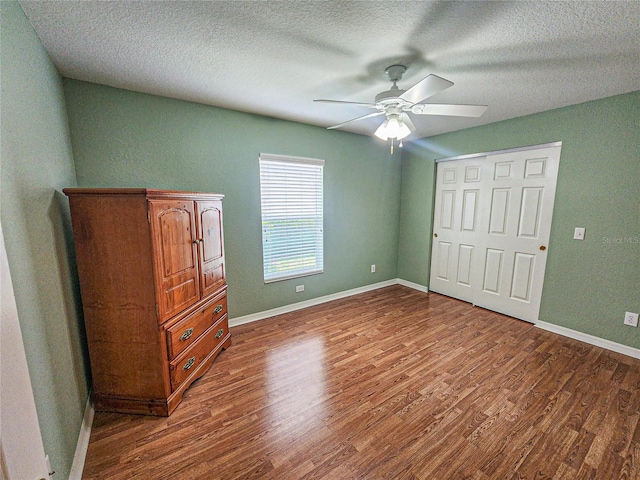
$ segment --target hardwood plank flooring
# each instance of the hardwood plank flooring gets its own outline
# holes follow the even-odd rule
[[[631,479],[640,480],[640,360],[543,331],[529,324],[433,293],[424,293],[400,286],[393,286],[233,328],[233,344],[186,393],[183,401],[169,419],[96,412],[83,475],[86,479],[435,479]]]

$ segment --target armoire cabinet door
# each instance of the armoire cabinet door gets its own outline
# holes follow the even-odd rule
[[[199,284],[198,247],[194,209],[194,202],[186,200],[149,200],[150,221],[153,247],[155,252],[154,263],[158,304],[158,311],[159,321],[165,320],[182,311],[199,300],[201,296]]]
[[[216,291],[225,284],[224,257],[222,231],[222,201],[197,201],[196,205],[198,229],[199,251],[201,260],[200,269],[201,292],[203,297]]]

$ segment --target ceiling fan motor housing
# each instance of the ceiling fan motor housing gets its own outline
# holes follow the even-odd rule
[[[405,91],[396,87],[386,91],[382,92],[375,96],[375,103],[385,105],[387,104],[406,103],[408,107],[412,103],[406,102],[399,98]]]
[[[407,104],[407,106],[412,105],[398,98],[406,91],[401,89],[397,86],[397,82],[401,79],[407,68],[402,65],[391,65],[385,69],[385,72],[389,79],[389,80],[393,82],[391,89],[380,93],[375,97],[375,103],[384,106],[392,104],[397,104],[403,106],[403,102]]]

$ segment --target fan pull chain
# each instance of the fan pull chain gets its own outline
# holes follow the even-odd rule
[[[394,152],[394,139],[392,138],[391,140],[390,153],[393,154]]]

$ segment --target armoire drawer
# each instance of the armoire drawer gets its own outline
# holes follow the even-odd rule
[[[227,315],[224,315],[216,324],[211,327],[195,341],[195,343],[169,364],[171,384],[172,390],[175,390],[209,355],[214,350],[223,342],[229,332]]]
[[[167,341],[169,360],[173,359],[185,350],[197,340],[199,336],[203,333],[223,316],[227,313],[227,300],[226,291],[216,297],[206,305],[174,325],[167,330]]]

